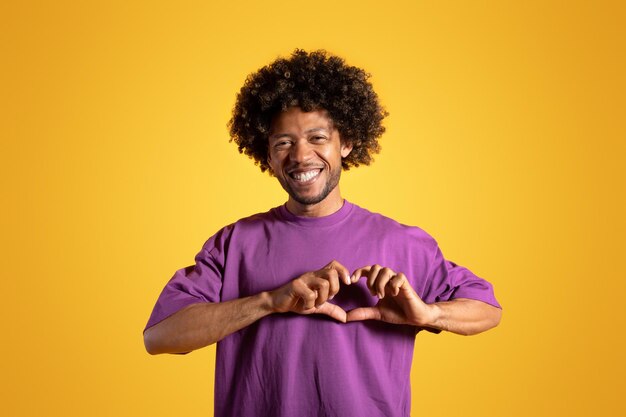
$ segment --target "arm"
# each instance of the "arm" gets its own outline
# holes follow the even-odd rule
[[[396,273],[389,268],[384,268],[377,265],[357,269],[352,276],[352,283],[362,278],[367,278],[367,285],[373,295],[379,297],[379,302],[373,307],[358,308],[349,312],[347,316],[347,321],[374,319],[396,324],[407,324],[416,326],[448,331],[463,335],[472,335],[485,331],[498,325],[501,317],[501,309],[490,305],[481,301],[461,298],[450,301],[428,304],[424,303],[412,287],[403,273]]]
[[[488,330],[497,326],[501,320],[502,310],[489,304],[476,300],[459,298],[451,301],[441,302],[429,305],[432,313],[430,322],[422,324],[422,327],[426,327],[449,331],[457,334],[466,335],[474,335]]]
[[[350,283],[348,270],[334,260],[320,270],[306,273],[278,289],[239,299],[216,303],[199,303],[188,305],[166,319],[147,329],[144,333],[144,342],[146,349],[150,354],[169,353],[184,353],[210,345],[272,313],[293,312],[301,314],[326,314],[342,322],[346,322],[346,312],[339,307],[326,301],[332,298],[339,290],[339,276],[346,285]]]
[[[265,292],[253,296],[220,303],[202,303],[192,304],[183,308],[168,318],[149,328],[144,333],[144,343],[149,354],[172,353],[185,353],[215,343],[228,335],[249,325],[272,312],[270,306],[269,293]]]

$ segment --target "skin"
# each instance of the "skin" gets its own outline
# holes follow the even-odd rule
[[[350,280],[349,271],[337,262],[333,261],[319,270],[306,273],[274,291],[264,292],[252,296],[220,303],[200,303],[187,306],[144,332],[144,343],[149,354],[170,353],[186,353],[212,344],[270,314],[277,313],[292,312],[300,314],[326,314],[341,322],[346,322],[347,316],[346,312],[338,306],[327,302],[339,291],[340,281],[347,284]]]
[[[496,326],[501,319],[501,310],[481,301],[462,299],[432,304],[425,304],[411,286],[404,274],[379,265],[364,266],[350,273],[345,266],[334,260],[318,270],[305,273],[277,289],[252,296],[220,303],[200,303],[187,306],[144,332],[144,341],[147,351],[152,354],[167,353],[184,353],[210,345],[268,315],[289,312],[300,314],[325,314],[342,323],[363,320],[378,320],[393,324],[406,324],[420,327],[444,330],[463,335],[477,334]],[[295,106],[273,118],[269,139],[268,162],[273,173],[289,195],[286,208],[295,215],[317,217],[330,215],[340,209],[343,203],[339,188],[342,161],[353,149],[349,141],[343,141],[325,111],[304,112]],[[375,307],[357,308],[348,312],[331,302],[343,285],[351,285],[364,278],[372,294],[380,298]],[[304,173],[318,174],[308,181],[298,181],[296,177]]]
[[[480,301],[460,298],[451,301],[428,304],[424,303],[411,286],[406,276],[402,273],[397,273],[389,268],[376,265],[358,268],[351,276],[352,283],[365,279],[372,295],[380,298],[376,306],[359,308],[347,312],[346,321],[377,320],[393,324],[406,324],[424,328],[429,328],[448,331],[462,335],[472,335],[485,331],[498,325],[501,318],[501,309]]]
[[[340,209],[344,202],[340,195],[339,181],[342,169],[341,164],[342,159],[348,156],[352,149],[352,144],[341,140],[338,130],[334,128],[332,122],[325,111],[302,112],[299,107],[293,107],[273,118],[269,139],[268,160],[271,171],[288,194],[287,208],[292,213],[301,216],[319,217],[329,215]],[[293,178],[293,174],[309,172],[309,174],[321,169],[320,173],[314,180],[303,183]]]

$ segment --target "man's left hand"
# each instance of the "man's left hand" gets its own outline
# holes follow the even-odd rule
[[[395,324],[406,324],[418,326],[427,326],[434,321],[435,312],[433,307],[423,302],[412,287],[403,273],[397,273],[389,268],[375,265],[358,268],[352,275],[351,279],[353,284],[362,278],[367,278],[367,286],[373,296],[379,296],[379,301],[375,306],[357,308],[348,312],[346,321],[377,320]]]

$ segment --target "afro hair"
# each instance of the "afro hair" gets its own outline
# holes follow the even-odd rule
[[[369,165],[372,161],[372,155],[380,151],[378,140],[385,130],[382,121],[388,114],[381,106],[369,80],[370,75],[360,68],[347,65],[342,58],[331,55],[323,50],[308,52],[297,48],[289,58],[279,58],[270,64],[249,75],[237,96],[232,117],[228,124],[232,141],[238,145],[238,150],[253,159],[263,172],[267,171],[268,138],[271,121],[275,115],[293,106],[299,106],[303,111],[326,110],[338,131],[342,141],[351,143],[353,147],[352,151],[342,162],[343,169],[348,169],[352,166]]]

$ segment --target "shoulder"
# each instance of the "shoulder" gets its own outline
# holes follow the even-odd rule
[[[277,208],[273,208],[265,212],[253,214],[249,216],[242,218],[224,228],[232,230],[237,229],[243,229],[259,227],[265,226],[266,224],[276,222],[278,219],[277,212]]]
[[[254,214],[240,219],[221,228],[204,243],[203,248],[204,251],[211,251],[215,249],[222,250],[230,245],[230,241],[234,238],[238,240],[255,237],[263,234],[264,229],[277,221],[276,208],[272,208],[266,212]]]
[[[401,223],[385,215],[368,210],[357,205],[354,205],[354,209],[353,220],[363,227],[375,233],[386,237],[392,239],[406,243],[411,243],[430,248],[437,248],[437,241],[428,233],[420,227]]]

